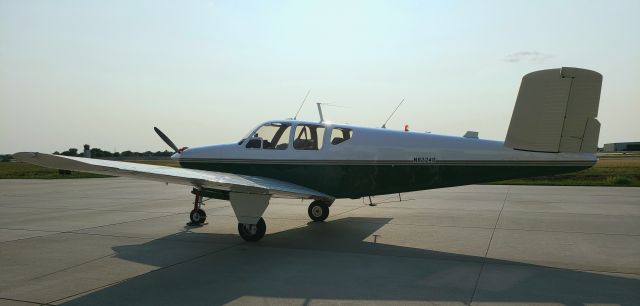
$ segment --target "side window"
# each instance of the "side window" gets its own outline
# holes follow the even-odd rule
[[[333,145],[337,145],[342,143],[352,138],[353,133],[351,129],[343,128],[333,128],[331,134],[331,144]]]
[[[246,148],[277,150],[286,150],[289,144],[289,136],[291,128],[290,124],[276,123],[269,123],[256,130],[246,144]]]
[[[320,150],[322,147],[325,128],[323,126],[315,125],[297,125],[295,131],[295,139],[293,145],[294,148],[298,150]]]

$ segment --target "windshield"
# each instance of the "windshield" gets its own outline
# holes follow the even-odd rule
[[[246,143],[246,148],[255,149],[260,149],[283,150],[288,149],[291,126],[291,124],[287,123],[274,122],[262,125],[253,131],[244,139],[239,144]],[[246,139],[250,139],[249,140],[245,142]]]

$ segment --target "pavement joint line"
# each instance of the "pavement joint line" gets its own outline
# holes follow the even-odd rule
[[[130,210],[112,209],[106,208],[102,209],[98,208],[86,208],[64,207],[44,207],[22,206],[4,206],[0,205],[0,209],[3,208],[27,208],[31,209],[54,210],[65,210],[72,211],[76,210],[83,211],[105,211],[128,212],[152,213],[174,213],[171,211],[159,211],[161,212],[156,211],[136,210]],[[220,207],[211,206],[212,209],[218,209],[228,207],[226,206],[218,206]],[[129,204],[133,205],[142,204],[144,203],[122,203],[125,204]]]
[[[476,279],[473,291],[471,296],[467,304],[471,306],[473,302],[476,295],[479,284],[480,279],[486,265],[487,259],[488,254],[491,246],[494,235],[500,219],[502,213],[506,204],[509,193],[511,187],[508,187],[506,191],[502,206],[498,215],[495,222],[494,227],[487,246],[478,275]]]
[[[592,235],[596,235],[619,236],[640,236],[640,234],[634,234],[628,233],[630,234],[618,233],[601,233],[595,232],[573,231],[567,231],[553,230],[531,229],[527,229],[507,228],[497,227],[496,230],[513,231],[535,232],[556,233],[577,234]]]
[[[575,202],[549,201],[535,201],[535,204],[539,205],[560,204],[577,204],[579,205],[583,203]],[[470,200],[468,199],[462,199],[440,198],[435,199],[429,198],[415,200],[422,200],[426,201],[435,200],[441,200],[453,202],[457,202],[461,200]],[[435,208],[425,207],[423,208],[431,209],[454,210],[471,210],[475,211],[480,210],[495,210],[493,209],[477,209],[455,208]],[[507,200],[507,204],[527,203],[531,203],[531,200]],[[627,205],[635,207],[639,206],[632,203],[617,202],[612,204],[607,204],[607,206],[614,205]],[[390,208],[420,209],[423,207],[410,207],[394,206]],[[497,200],[480,200],[486,202],[494,202]],[[507,209],[507,211],[515,211],[513,210]],[[582,214],[581,212],[576,214]],[[401,203],[399,202],[393,202],[396,203]],[[583,214],[588,214],[587,212]]]
[[[442,255],[442,257],[434,256],[425,258],[425,257],[410,255],[399,255],[393,254],[373,253],[353,251],[338,251],[321,249],[307,248],[282,247],[271,245],[260,246],[256,245],[247,245],[247,247],[264,248],[268,248],[282,250],[307,251],[331,253],[334,254],[345,254],[362,255],[382,257],[400,258],[404,258],[420,260],[424,260],[445,261],[452,262],[465,263],[482,264],[482,260],[467,259],[461,260],[462,259],[443,258],[448,255]],[[475,257],[480,258],[479,256],[473,255],[458,254],[450,253],[454,256]],[[525,263],[515,263],[511,265],[521,266],[522,265],[532,265]],[[430,250],[417,249],[417,250],[428,251]]]
[[[167,241],[173,241],[191,243],[197,243],[218,244],[222,244],[224,243],[219,243],[204,241],[197,241],[186,239],[181,239],[162,237],[157,238],[153,237],[144,237],[110,234],[86,233],[81,232],[66,232],[70,234],[84,235],[104,237],[123,238],[135,239],[144,240],[150,240],[154,241],[158,240]],[[209,234],[208,232],[204,234]]]
[[[628,216],[640,218],[640,215],[618,214],[609,214],[587,213],[565,212],[540,211],[534,211],[520,210],[508,209],[505,211],[510,212],[524,213],[541,214],[552,214],[557,215],[561,214],[572,215],[598,216],[609,216],[613,217]]]
[[[120,280],[104,285],[102,285],[92,289],[86,290],[85,291],[73,294],[66,297],[60,298],[49,302],[45,305],[60,305],[58,304],[53,304],[55,303],[76,296],[95,291],[115,285],[122,283],[138,276],[134,276],[124,279]]]
[[[184,200],[184,197],[176,198],[158,198],[146,199],[142,198],[122,197],[111,197],[105,198],[94,196],[73,196],[72,199],[93,199],[116,200],[141,200],[145,202],[155,201]],[[33,194],[17,195],[19,194],[6,194],[2,196],[17,198],[22,198],[27,197],[36,199],[40,198],[44,200],[57,199],[63,200],[65,199],[69,199],[69,196],[62,197],[45,195]]]
[[[143,211],[135,210],[129,210],[107,209],[85,208],[61,207],[44,207],[22,206],[0,206],[0,208],[19,208],[38,209],[42,210],[71,211],[99,211],[120,212],[143,213],[166,214],[174,212]],[[133,204],[141,204],[139,203],[130,203]]]
[[[507,209],[504,211],[509,212],[523,213],[538,214],[548,214],[559,215],[563,214],[568,215],[573,215],[596,216],[600,216],[619,217],[623,216],[640,218],[640,214],[612,214],[590,213],[567,212],[544,211],[531,211],[523,210]]]
[[[474,226],[469,226],[449,225],[427,224],[401,223],[391,222],[393,221],[387,222],[379,222],[351,220],[350,219],[349,223],[362,224],[379,224],[397,226],[408,226],[425,227],[452,228],[475,229],[494,229],[490,227]]]
[[[143,275],[148,275],[152,273],[173,267],[179,265],[193,261],[204,257],[225,251],[233,248],[248,242],[243,241],[238,243],[234,244],[218,249],[181,261],[153,270],[147,272],[142,274],[114,282],[101,286],[87,290],[65,297],[48,302],[50,304],[54,303],[58,301],[66,299],[102,288],[110,286],[133,279],[139,277]]]
[[[64,231],[57,231],[59,232],[52,231],[48,234],[39,236],[29,237],[8,241],[6,242],[11,242],[31,239],[35,238],[39,238],[46,237],[59,234],[64,234],[68,233],[73,234],[78,234],[77,231],[82,231],[92,229],[116,225],[124,224],[133,222],[137,222],[149,220],[159,218],[178,215],[183,213],[177,213],[171,214],[140,219],[120,222],[103,225],[84,228]]]
[[[566,267],[562,267],[544,266],[540,264],[519,262],[512,262],[514,261],[506,263],[504,262],[488,262],[487,264],[491,265],[512,266],[520,266],[531,267],[539,269],[556,270],[569,270],[578,272],[593,273],[604,273],[619,274],[633,276],[639,276],[640,278],[640,273],[629,272],[625,272],[602,270],[585,269]],[[491,260],[502,260],[500,259],[495,259],[491,258]]]
[[[593,196],[600,197],[609,197],[613,194],[587,194],[581,193],[578,195],[593,197]],[[632,195],[620,195],[616,194],[616,197],[625,198],[639,198],[638,196]],[[534,196],[538,195],[535,193],[518,193],[521,195]],[[548,195],[567,196],[561,193],[545,193]],[[597,187],[612,188],[616,188],[613,186],[582,186],[585,187]],[[536,187],[536,185],[526,185],[524,186],[532,187]],[[640,187],[621,187],[624,188],[640,188]],[[573,187],[571,186],[556,186],[559,187]],[[514,200],[509,200],[512,201]]]
[[[0,230],[8,230],[25,231],[43,232],[56,233],[60,233],[60,231],[48,230],[40,230],[21,228],[8,228],[0,227]]]
[[[455,208],[444,208],[422,207],[411,207],[391,206],[388,206],[384,207],[380,207],[383,208],[394,209],[415,210],[432,210],[453,211],[465,211],[465,212],[469,211],[482,212],[496,211],[499,209],[492,209],[494,208],[488,209],[477,209]],[[379,207],[378,206],[376,206],[371,209],[375,209]]]
[[[36,238],[39,238],[46,237],[62,233],[63,232],[48,232],[48,234],[39,235],[35,236],[20,238],[12,240],[1,242],[0,245],[6,243],[20,241]]]
[[[581,272],[594,273],[604,273],[619,274],[632,276],[636,276],[640,277],[640,273],[627,272],[611,271],[589,270],[591,269],[572,269],[572,270]],[[561,269],[563,268],[551,267],[543,267],[541,268],[556,269]]]
[[[119,222],[108,224],[90,227],[78,229],[71,230],[67,231],[63,231],[63,233],[86,230],[91,229],[99,228],[116,225],[124,224],[128,223],[144,221],[154,219],[172,216],[183,214],[183,212],[178,213],[168,214],[165,215],[146,218],[134,220]]]
[[[52,305],[48,303],[36,302],[23,300],[8,298],[0,297],[0,300],[4,300],[16,302],[28,303],[38,305]]]
[[[63,234],[72,234],[79,235],[96,236],[103,237],[122,238],[135,239],[144,240],[164,240],[162,239],[164,238],[143,237],[133,236],[122,235],[112,234],[111,235],[107,234],[89,233],[79,232],[71,231],[73,232],[66,232]],[[164,239],[165,240],[171,240],[169,239]]]
[[[30,281],[41,279],[58,273],[70,270],[74,268],[79,267],[86,264],[98,261],[105,258],[111,257],[116,254],[112,252],[111,253],[106,255],[95,258],[92,259],[87,261],[76,264],[51,272],[31,278]]]

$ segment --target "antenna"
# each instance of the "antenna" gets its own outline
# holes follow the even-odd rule
[[[292,118],[295,120],[296,120],[298,115],[301,110],[301,109],[305,103],[310,93],[310,91],[309,89],[305,96],[301,104],[294,117]]]
[[[387,119],[381,127],[382,128],[386,128],[386,124],[392,117],[398,109],[403,103],[405,101],[404,97],[402,100],[397,106]]]
[[[317,105],[318,110],[320,118],[320,122],[324,122],[323,114],[322,111],[321,107],[322,103],[316,103]]]
[[[324,122],[324,119],[321,107],[322,105],[335,107],[339,107],[346,108],[346,106],[339,105],[328,103],[322,103],[318,102],[317,105],[318,110],[320,118],[320,122]]]

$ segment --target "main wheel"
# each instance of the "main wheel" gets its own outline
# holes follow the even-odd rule
[[[309,205],[308,212],[309,217],[314,221],[318,222],[326,220],[329,214],[329,206],[324,202],[316,200],[317,201],[314,201]]]
[[[193,224],[203,224],[205,221],[207,216],[203,209],[195,209],[190,212],[190,219]]]
[[[252,242],[260,240],[264,236],[266,232],[266,224],[263,218],[260,218],[257,224],[252,224],[238,223],[238,231],[241,237],[246,241]]]

